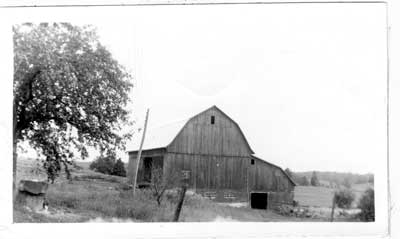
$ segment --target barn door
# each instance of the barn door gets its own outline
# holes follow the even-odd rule
[[[218,191],[219,187],[218,183],[219,175],[219,166],[218,157],[214,156],[212,156],[208,159],[210,159],[210,170],[209,175],[210,179],[209,184],[209,188],[213,190]]]
[[[143,172],[144,182],[146,182],[150,183],[151,181],[152,168],[153,160],[151,157],[145,157],[143,163],[144,161],[144,170]]]
[[[215,192],[218,191],[219,187],[219,182],[218,184],[219,176],[219,164],[218,157],[214,156],[208,156],[208,174],[208,179],[207,188]]]
[[[222,169],[221,161],[220,157],[215,157],[216,173],[216,179],[215,177],[216,185],[216,190],[219,191],[220,191],[221,187],[221,167]]]
[[[217,193],[216,198],[217,196],[217,201],[224,201],[224,176],[223,176],[225,171],[224,168],[223,161],[222,157],[215,157],[216,176],[215,175],[216,189]]]

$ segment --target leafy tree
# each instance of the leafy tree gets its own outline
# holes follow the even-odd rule
[[[115,163],[112,170],[112,175],[120,176],[122,177],[126,177],[126,172],[124,164],[121,159],[118,159]]]
[[[346,177],[343,182],[343,186],[345,186],[347,188],[351,188],[351,183],[349,177]]]
[[[310,185],[309,181],[306,176],[304,176],[300,179],[300,183],[299,184],[303,186],[309,186]]]
[[[343,189],[345,190],[340,190],[334,193],[334,200],[336,204],[339,208],[346,208],[346,209],[350,208],[355,198],[355,196],[353,192],[352,192],[348,189]]]
[[[128,112],[125,108],[129,100],[129,92],[132,86],[130,82],[131,76],[112,56],[110,52],[101,44],[94,28],[90,26],[75,26],[68,23],[44,23],[36,25],[28,23],[13,26],[14,58],[13,141],[13,175],[15,180],[17,154],[16,150],[18,142],[26,141],[44,157],[44,166],[52,182],[63,165],[68,172],[68,167],[77,151],[83,159],[88,156],[87,147],[94,147],[105,154],[113,153],[117,148],[123,148],[123,142],[129,135],[120,133],[123,125],[129,123]]]
[[[114,167],[115,163],[115,157],[116,156],[112,155],[105,156],[107,157],[101,156],[99,157],[90,164],[89,168],[92,170],[105,174],[109,174],[109,175],[113,174]]]
[[[331,220],[333,223],[334,217],[335,207],[337,206],[340,208],[345,208],[347,209],[351,207],[353,200],[354,202],[355,195],[348,189],[344,189],[337,191],[334,193],[332,205],[331,214]]]
[[[360,199],[359,203],[358,204],[358,208],[361,209],[361,213],[360,211],[359,218],[363,221],[373,221],[375,220],[375,216],[374,197],[374,189],[370,188],[366,190]]]
[[[310,182],[312,186],[319,186],[319,182],[316,172],[314,171],[311,178]]]

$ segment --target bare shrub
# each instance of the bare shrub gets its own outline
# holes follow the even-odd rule
[[[151,178],[151,184],[150,188],[152,192],[154,198],[159,206],[160,206],[163,199],[164,194],[167,189],[171,188],[178,183],[180,178],[178,177],[176,173],[171,173],[168,177],[164,176],[163,169],[160,167],[156,167],[152,169]]]

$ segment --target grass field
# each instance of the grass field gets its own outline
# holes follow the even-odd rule
[[[105,175],[88,170],[83,164],[83,169],[72,171],[73,181],[67,181],[64,176],[58,178],[54,184],[50,185],[47,195],[49,206],[48,212],[33,212],[19,205],[14,205],[14,222],[21,222],[137,222],[165,222],[172,220],[177,201],[177,193],[173,191],[169,192],[160,207],[152,197],[150,192],[146,190],[138,190],[134,198],[131,191],[124,191],[121,187],[126,178]],[[236,208],[214,202],[195,194],[186,196],[179,221],[189,222],[226,221],[321,221],[325,219],[298,218],[280,215],[270,210],[257,210],[246,207],[242,208]],[[18,179],[25,178],[38,178],[45,179],[45,174],[35,162],[25,160],[18,162]]]
[[[46,196],[49,202],[49,210],[45,212],[33,212],[20,205],[14,205],[14,222],[21,222],[139,222],[167,222],[172,220],[177,201],[177,191],[168,192],[160,207],[156,202],[148,190],[138,190],[134,197],[131,190],[126,191],[123,186],[126,178],[101,174],[88,170],[89,162],[78,163],[81,169],[72,169],[73,181],[68,181],[63,174],[50,186]],[[300,218],[292,216],[284,216],[269,210],[257,210],[246,207],[237,208],[208,200],[196,194],[186,196],[179,221],[189,222],[250,221],[270,222],[283,221],[328,221],[329,219],[324,217],[314,218]],[[295,199],[303,206],[331,207],[332,189],[317,187],[296,187],[295,194]],[[39,164],[31,160],[19,160],[17,168],[17,179],[40,179],[45,180],[46,176]]]
[[[333,195],[336,189],[324,187],[302,186],[296,186],[294,194],[295,195],[294,200],[298,201],[300,205],[305,206],[328,207],[332,207],[332,201]],[[353,203],[353,207],[357,207],[356,206],[359,200],[366,189],[373,186],[369,184],[354,184],[350,190],[354,193],[355,199]]]
[[[324,187],[302,186],[296,186],[295,189],[294,196],[295,194],[294,200],[299,202],[300,205],[305,206],[329,207],[332,205],[333,189],[328,188]]]

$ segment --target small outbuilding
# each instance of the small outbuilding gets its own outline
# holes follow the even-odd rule
[[[238,124],[217,107],[214,106],[188,119],[152,129],[147,130],[138,171],[137,180],[138,187],[147,185],[151,183],[152,173],[155,168],[161,169],[165,178],[169,178],[179,175],[184,175],[187,179],[190,189],[204,196],[217,201],[249,201],[252,208],[271,208],[277,205],[293,203],[294,182],[280,167],[270,163],[256,156],[251,148]],[[136,139],[129,152],[128,177],[135,178],[139,145],[140,140]]]

